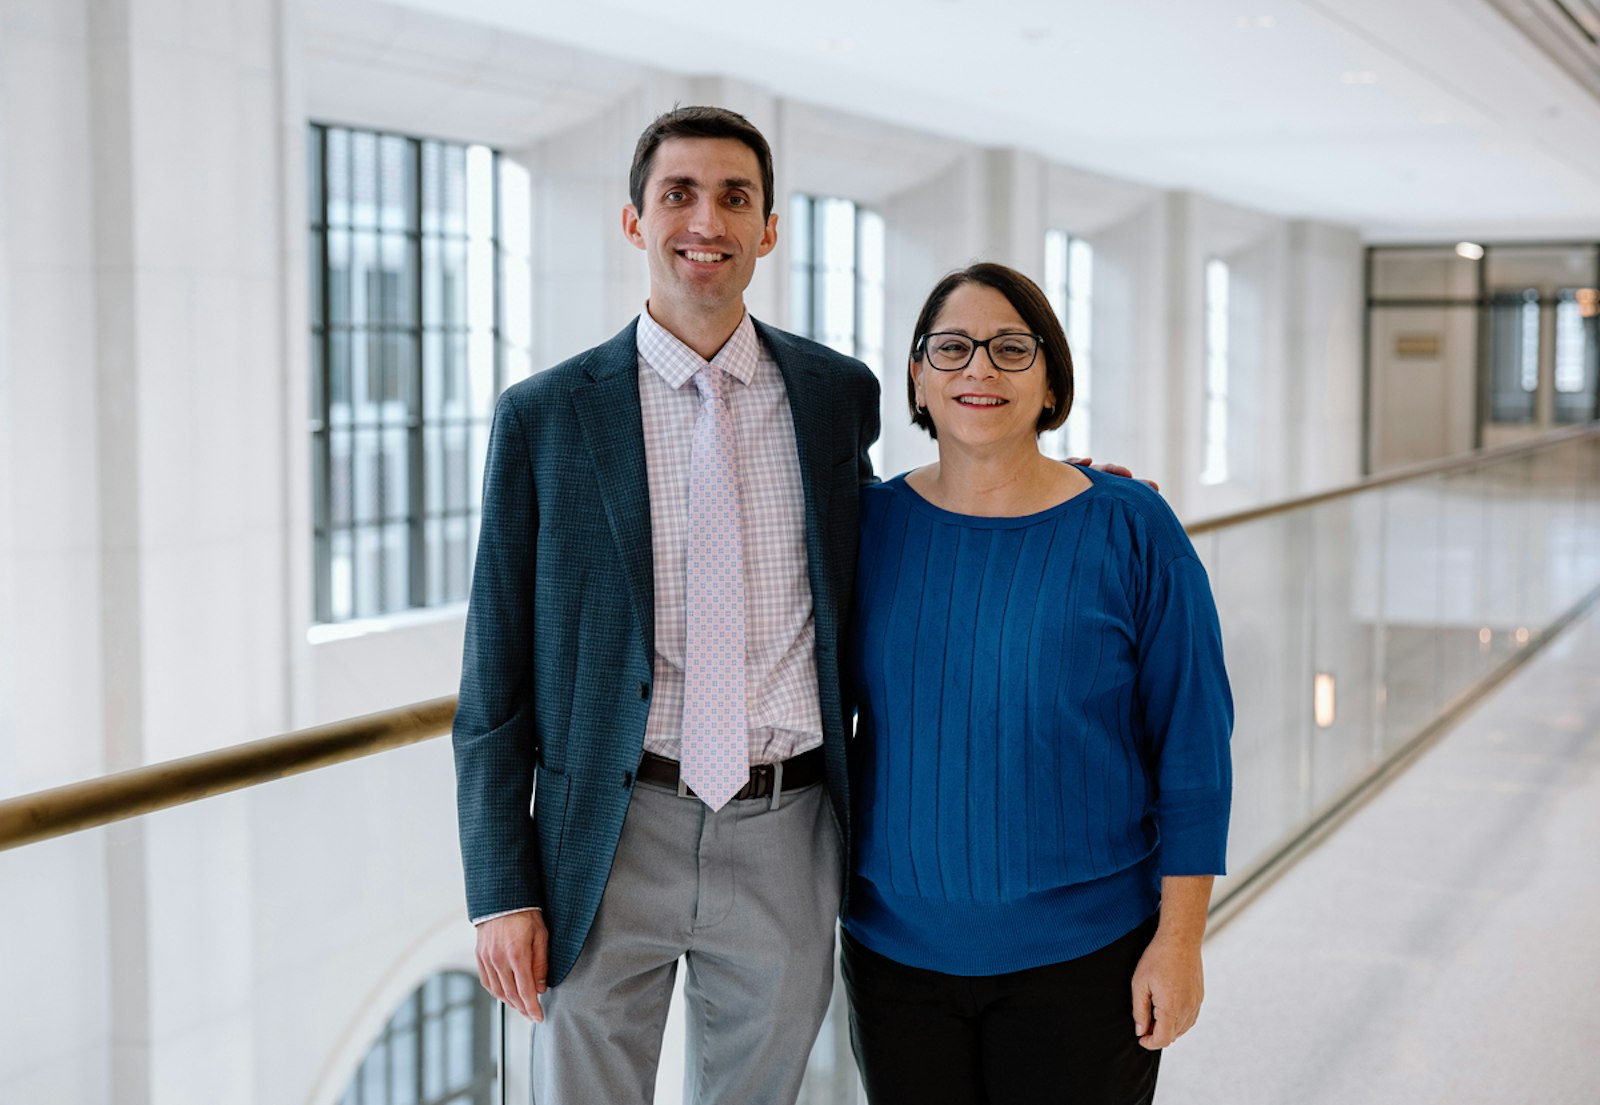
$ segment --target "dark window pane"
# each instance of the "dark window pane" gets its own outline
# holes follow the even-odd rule
[[[466,232],[466,161],[467,151],[464,146],[448,146],[441,149],[440,216],[440,232],[450,235],[464,236]]]
[[[350,430],[334,430],[329,434],[330,497],[330,525],[337,528],[350,526],[352,519],[351,468],[352,443]]]
[[[473,1081],[474,1069],[473,1010],[468,1005],[451,1009],[446,1016],[447,1060],[447,1085],[452,1088],[460,1088],[468,1085]]]
[[[1491,354],[1490,377],[1490,421],[1501,423],[1528,423],[1535,419],[1540,337],[1540,307],[1538,292],[1531,289],[1525,292],[1494,295],[1490,311]]]
[[[323,233],[318,230],[311,230],[309,238],[308,248],[309,258],[308,298],[307,305],[309,322],[314,327],[320,327],[325,321],[323,313],[324,306],[323,299],[325,260],[323,254]]]
[[[377,152],[377,135],[370,132],[356,131],[351,134],[351,172],[352,176],[351,215],[352,223],[359,227],[370,227],[376,225],[378,212],[378,188],[379,172]]]
[[[433,234],[439,232],[442,189],[441,150],[439,143],[426,141],[421,144],[422,176],[421,184],[422,198],[422,218],[421,229],[424,234]]]
[[[329,412],[330,421],[336,424],[348,423],[351,415],[350,408],[352,403],[350,335],[347,331],[336,329],[329,333],[329,381],[331,408]]]
[[[422,326],[433,328],[443,325],[443,273],[441,265],[441,242],[435,237],[426,237],[421,241],[422,291]]]
[[[444,346],[444,390],[442,418],[460,418],[465,414],[464,407],[466,395],[466,377],[468,361],[468,344],[465,334],[456,332],[446,336]]]
[[[423,1022],[423,1092],[430,1100],[445,1093],[446,1053],[444,1024],[436,1012]]]
[[[452,516],[445,519],[446,573],[448,584],[447,601],[455,601],[467,598],[470,565],[469,534],[475,536],[475,527],[469,525],[467,519],[460,516]]]
[[[403,522],[409,514],[409,482],[408,433],[401,425],[382,430],[383,507],[385,520]]]
[[[388,1105],[418,1105],[416,1073],[419,1049],[415,1026],[396,1033],[389,1040],[391,1091]]]
[[[443,511],[444,495],[443,489],[444,471],[444,461],[441,431],[437,425],[423,427],[424,455],[424,510],[429,517],[436,516]]]
[[[350,225],[350,132],[341,128],[328,128],[327,133],[327,189],[326,204],[328,225],[334,227],[346,227]]]
[[[334,326],[348,326],[350,322],[350,236],[348,230],[334,229],[328,232],[327,245],[328,323]]]
[[[429,604],[434,605],[447,601],[445,587],[445,563],[442,524],[438,518],[430,518],[425,524],[425,537],[427,573],[426,597]]]
[[[367,1057],[363,1065],[361,1078],[363,1099],[368,1102],[387,1102],[387,1077],[385,1049],[381,1041]]]
[[[381,548],[380,531],[373,527],[363,527],[354,531],[354,617],[371,617],[382,613],[381,594]]]
[[[377,431],[372,429],[357,429],[354,434],[352,495],[354,507],[354,521],[358,524],[370,524],[379,521],[380,478],[379,437]]]
[[[415,253],[410,239],[397,235],[388,235],[382,242],[382,263],[385,274],[385,305],[382,317],[386,324],[409,328],[417,327]]]
[[[451,239],[441,243],[439,256],[440,266],[440,304],[439,325],[448,329],[458,329],[467,326],[467,248],[465,242]]]
[[[388,613],[406,609],[409,605],[409,526],[403,521],[385,526],[382,531],[383,584],[382,612]]]
[[[475,979],[463,972],[452,972],[445,975],[447,1000],[452,1004],[470,1004],[476,996],[480,987]]]
[[[378,267],[378,237],[375,232],[357,231],[351,236],[350,269],[350,291],[351,295],[349,322],[354,327],[371,325],[378,322],[375,271]]]
[[[466,425],[458,423],[445,425],[443,432],[444,452],[444,507],[447,513],[460,513],[468,508],[466,451],[468,443]]]
[[[441,416],[445,390],[444,382],[445,340],[439,331],[426,331],[422,338],[423,373],[422,384],[422,415],[425,422],[437,422]]]
[[[411,150],[412,143],[406,139],[394,136],[383,136],[379,148],[381,207],[379,222],[385,230],[402,231],[412,228],[415,199],[414,161]]]

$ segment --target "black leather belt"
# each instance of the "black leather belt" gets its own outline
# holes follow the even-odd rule
[[[822,780],[825,775],[825,762],[820,746],[777,764],[754,765],[750,769],[750,777],[743,787],[732,796],[734,800],[765,797],[806,787]],[[645,751],[642,756],[637,774],[638,780],[676,788],[681,796],[695,797],[694,792],[681,781],[678,761]]]

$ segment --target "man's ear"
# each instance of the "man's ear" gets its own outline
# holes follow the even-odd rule
[[[760,242],[758,244],[757,257],[765,257],[774,249],[777,242],[777,231],[778,215],[775,213],[768,215]]]
[[[622,208],[622,227],[625,237],[637,248],[642,250],[646,248],[645,240],[639,226],[640,218],[639,214],[630,202]]]

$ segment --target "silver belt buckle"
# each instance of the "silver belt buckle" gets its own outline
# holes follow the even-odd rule
[[[783,761],[776,761],[771,765],[773,772],[773,780],[769,806],[769,810],[776,810],[780,807],[782,791]]]

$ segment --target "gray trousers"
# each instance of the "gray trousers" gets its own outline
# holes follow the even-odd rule
[[[823,784],[783,794],[777,810],[767,798],[731,801],[719,812],[665,787],[637,783],[597,919],[573,971],[542,998],[546,1022],[533,1028],[531,1096],[535,1105],[650,1105],[678,962],[684,960],[687,1049],[684,1099],[687,1105],[793,1105],[832,989],[834,933],[842,878],[842,848]]]

